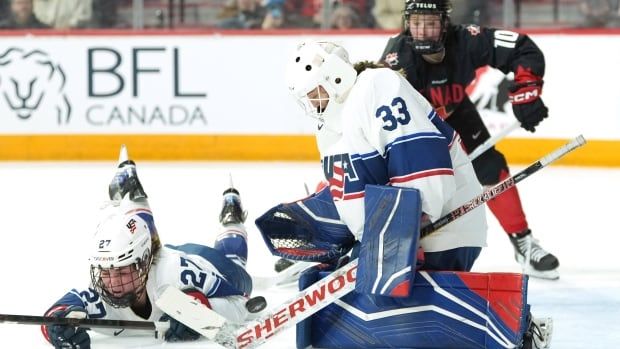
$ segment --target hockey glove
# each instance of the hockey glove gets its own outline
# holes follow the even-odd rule
[[[169,329],[165,332],[164,336],[165,340],[170,342],[185,341],[192,341],[196,340],[200,338],[200,334],[196,332],[182,323],[173,318],[167,314],[164,314],[159,321],[169,321],[170,325]]]
[[[44,333],[46,337],[55,348],[88,349],[90,348],[90,337],[84,328],[65,325],[51,325],[45,327]],[[53,317],[72,318],[87,318],[88,314],[85,308],[78,306],[69,306],[69,307],[58,310],[48,315]]]
[[[509,99],[512,103],[514,115],[521,124],[521,127],[530,132],[535,132],[535,128],[544,118],[548,117],[548,110],[540,98],[542,87],[542,81],[531,81],[533,82],[520,83],[513,85],[509,90]]]

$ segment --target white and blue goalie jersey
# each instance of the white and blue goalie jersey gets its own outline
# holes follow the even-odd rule
[[[330,106],[337,113],[331,113],[317,126],[316,137],[322,160],[323,169],[335,204],[342,219],[357,238],[361,239],[363,231],[365,185],[372,184],[416,188],[421,192],[422,210],[433,222],[483,192],[469,160],[460,143],[460,138],[451,127],[441,120],[427,100],[414,89],[401,74],[386,68],[366,69],[359,76],[344,103]],[[482,247],[486,245],[486,221],[484,208],[480,207],[420,241],[425,252],[434,252],[463,247]]]

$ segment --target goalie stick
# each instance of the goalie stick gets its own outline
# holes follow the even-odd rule
[[[309,287],[255,319],[238,326],[229,324],[222,316],[214,312],[192,297],[171,286],[165,288],[155,303],[163,311],[208,339],[228,349],[249,349],[254,348],[266,342],[274,335],[297,324],[353,290],[355,286],[355,274],[359,260],[355,259]],[[232,328],[238,328],[235,332]]]
[[[208,338],[227,348],[250,349],[266,342],[276,334],[297,324],[353,290],[355,285],[358,260],[355,259],[298,293],[293,297],[256,319],[243,324],[235,333],[233,338],[226,334],[224,329],[220,329],[217,335],[213,334],[214,324],[206,322],[194,323],[193,319],[202,318],[190,315],[195,311],[200,312],[211,311],[178,290],[173,290],[169,299],[162,297],[156,303],[164,311],[198,332],[208,330]],[[427,236],[438,229],[461,217],[477,207],[494,198],[524,179],[570,152],[586,143],[582,135],[578,137],[532,164],[517,174],[505,180],[452,211],[438,220],[421,229],[421,238]]]
[[[436,221],[429,224],[421,228],[420,237],[423,238],[429,235],[438,229],[444,226],[477,207],[504,192],[531,175],[575,149],[587,143],[582,134],[568,143],[545,156],[518,173],[508,178],[494,186],[486,190],[480,195],[467,202]]]

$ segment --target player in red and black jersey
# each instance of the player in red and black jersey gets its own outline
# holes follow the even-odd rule
[[[404,69],[409,82],[427,98],[440,114],[460,135],[468,153],[491,137],[478,111],[464,90],[475,77],[476,69],[487,65],[498,69],[505,73],[514,72],[514,82],[510,88],[509,96],[514,114],[524,129],[533,132],[540,122],[548,116],[548,111],[541,98],[545,65],[543,53],[528,36],[510,31],[480,27],[475,25],[452,25],[449,16],[451,5],[449,0],[406,0],[404,13],[405,27],[403,31],[389,40],[380,60],[395,70]],[[515,256],[529,275],[557,280],[559,262],[557,258],[543,249],[533,237],[525,216],[517,189],[515,187],[487,204],[509,236],[515,250]],[[509,170],[504,155],[493,147],[472,161],[479,181],[486,186],[492,186],[509,177]]]

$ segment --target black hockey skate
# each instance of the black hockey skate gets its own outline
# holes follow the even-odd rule
[[[221,212],[219,216],[219,220],[222,225],[235,224],[240,224],[244,223],[247,217],[247,211],[244,211],[242,206],[239,192],[232,186],[223,192],[223,203]]]
[[[143,189],[136,172],[136,165],[133,160],[129,160],[128,152],[126,146],[122,144],[120,151],[117,171],[109,186],[109,198],[112,200],[120,200],[128,194],[131,200],[145,199],[147,196]]]
[[[523,343],[520,349],[545,349],[549,348],[553,331],[553,322],[552,318],[534,318],[530,313],[528,316],[529,324],[528,329],[524,332]]]
[[[533,238],[531,231],[528,229],[522,233],[509,235],[510,240],[513,245],[515,252],[515,259],[522,265],[524,273],[534,277],[554,280],[559,278],[559,273],[557,269],[559,266],[559,260],[552,254],[543,249],[539,244],[537,240]]]

